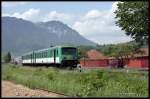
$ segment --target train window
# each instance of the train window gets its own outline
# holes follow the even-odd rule
[[[46,54],[46,58],[47,56],[47,50],[45,54]]]
[[[55,50],[55,56],[57,56],[56,49]]]
[[[51,58],[51,49],[49,52],[50,54],[49,54]]]
[[[58,49],[56,49],[56,56],[58,56]]]
[[[51,57],[53,57],[53,50],[51,50]]]
[[[47,56],[47,50],[46,52],[46,58]]]
[[[62,54],[65,55],[70,55],[68,54],[75,55],[76,53],[76,48],[62,48]]]
[[[50,57],[52,57],[52,50],[50,50]]]
[[[58,56],[58,50],[56,50],[56,56]]]
[[[50,57],[53,57],[53,52],[52,51],[54,50],[51,50],[50,53]]]
[[[51,49],[51,57],[53,57],[53,53]]]

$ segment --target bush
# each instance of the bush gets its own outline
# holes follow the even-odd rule
[[[54,80],[54,73],[50,72],[45,76],[49,79],[47,80]]]

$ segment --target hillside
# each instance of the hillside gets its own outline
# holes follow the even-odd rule
[[[77,32],[61,22],[57,21],[42,22],[36,23],[35,23],[21,19],[20,19],[13,17],[2,17],[2,53],[4,53],[8,51],[10,51],[16,56],[21,55],[29,51],[45,48],[50,47],[51,45],[55,46],[56,45],[67,44],[71,44],[76,46],[81,45],[96,45],[95,43],[86,39]]]

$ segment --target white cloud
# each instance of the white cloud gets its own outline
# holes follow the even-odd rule
[[[98,10],[92,10],[88,12],[85,16],[87,18],[99,18],[97,17],[101,16],[101,12],[100,14]]]
[[[42,20],[45,21],[58,20],[63,22],[66,23],[72,21],[73,17],[73,15],[66,13],[61,13],[56,11],[52,11],[47,14],[49,15],[45,15],[44,19]]]
[[[27,2],[22,2],[18,1],[14,2],[16,1],[10,2],[11,1],[7,2],[2,2],[2,7],[12,7],[21,6],[27,4]]]
[[[115,2],[114,4],[113,2],[112,8],[108,10],[102,10],[104,11],[93,9],[95,10],[92,10],[88,12],[84,15],[83,16],[80,20],[76,21],[72,27],[84,36],[89,39],[99,43],[101,44],[102,43],[113,43],[111,42],[116,43],[121,41],[123,42],[130,41],[131,39],[131,38],[126,36],[124,32],[125,31],[122,31],[119,27],[115,25],[115,16],[114,12],[117,8],[117,3],[119,2]],[[110,39],[107,39],[108,38]]]
[[[61,21],[65,23],[69,23],[67,24],[72,23],[73,23],[75,19],[74,20],[74,15],[72,14],[65,13],[61,13],[56,11],[52,11],[47,14],[43,15],[41,14],[41,10],[39,9],[32,8],[24,12],[20,13],[16,12],[12,14],[4,13],[2,13],[2,16],[8,16],[13,17],[20,18],[34,22],[42,21],[44,22],[53,20],[57,20]]]
[[[36,22],[37,21],[41,21],[40,18],[41,18],[40,15],[40,9],[36,9],[33,8],[29,9],[29,10],[22,13],[14,12],[16,13],[10,14],[2,14],[2,16],[9,16],[13,17],[20,18],[31,21]]]
[[[6,13],[2,13],[2,16],[11,16],[11,15]]]

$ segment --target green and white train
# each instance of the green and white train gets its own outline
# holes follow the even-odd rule
[[[22,64],[25,65],[49,65],[54,64],[58,66],[67,66],[76,67],[78,63],[77,54],[77,49],[76,47],[68,46],[54,46],[56,47],[52,47],[45,49],[34,51],[27,53],[22,56]]]

